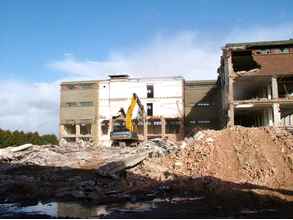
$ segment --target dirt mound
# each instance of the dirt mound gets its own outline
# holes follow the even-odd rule
[[[139,167],[137,167],[131,171],[138,175],[146,176],[159,181],[167,181],[179,176],[189,177],[194,179],[196,178],[209,176],[238,184],[250,184],[272,188],[293,189],[293,136],[288,132],[282,129],[274,128],[253,128],[236,127],[224,129],[220,131],[208,130],[198,132],[194,137],[185,140],[181,147],[182,149],[174,153],[164,157],[148,159]]]

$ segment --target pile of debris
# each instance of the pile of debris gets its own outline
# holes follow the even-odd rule
[[[92,169],[97,169],[97,173],[103,176],[107,176],[114,177],[119,176],[119,173],[138,164],[148,157],[157,157],[166,155],[178,149],[176,145],[169,141],[165,141],[158,139],[153,139],[142,143],[137,147],[126,147],[122,148],[114,147],[103,148],[92,143],[88,142],[79,141],[75,143],[69,142],[61,141],[60,145],[37,145],[27,144],[16,147],[9,147],[4,149],[0,149],[0,163],[7,165],[5,166],[1,166],[0,169],[5,170],[13,168],[17,165],[25,166],[30,165],[57,167],[83,168]]]
[[[70,167],[75,168],[79,166],[81,161],[86,159],[90,160],[93,149],[92,145],[87,144],[83,143],[65,143],[61,145],[37,145],[27,144],[15,147],[8,147],[0,150],[0,163],[5,165],[0,166],[1,171],[19,166],[36,165],[40,166],[61,167]]]
[[[75,198],[91,198],[95,200],[112,192],[133,192],[137,190],[151,191],[156,187],[171,186],[181,190],[188,188],[205,190],[215,188],[214,182],[224,182],[224,188],[231,190],[231,183],[240,185],[251,184],[259,188],[293,190],[293,135],[285,130],[278,128],[254,128],[234,127],[219,131],[211,130],[198,131],[193,137],[187,138],[179,145],[165,139],[153,139],[141,143],[136,147],[103,147],[84,142],[76,143],[62,143],[58,145],[49,145],[39,146],[29,144],[17,147],[11,147],[0,150],[0,169],[2,173],[0,177],[0,191],[4,195],[17,195],[21,198],[26,195],[22,191],[18,193],[14,190],[19,189],[16,180],[21,179],[21,187],[26,186],[25,190],[29,192],[35,191],[36,186],[44,188],[38,192],[50,196],[54,195],[59,198],[68,195]],[[197,179],[203,180],[204,184],[198,185]]]
[[[119,178],[120,174],[121,174],[128,169],[135,167],[143,161],[148,158],[152,158],[164,156],[177,151],[180,148],[176,144],[172,142],[167,140],[157,139],[151,139],[153,140],[148,140],[139,144],[136,148],[131,147],[118,149],[118,153],[117,157],[112,153],[117,150],[109,148],[103,151],[104,155],[104,160],[103,164],[97,169],[97,173],[102,176],[107,176],[115,178]],[[108,152],[110,156],[105,156]]]
[[[200,131],[191,138],[187,138],[181,146],[179,150],[164,157],[154,158],[146,160],[139,166],[135,167],[130,171],[137,176],[146,176],[153,180],[161,182],[179,179],[182,177],[186,177],[194,179],[205,177],[213,177],[225,181],[238,184],[248,183],[257,186],[264,186],[268,188],[274,188],[293,189],[293,136],[288,132],[283,129],[277,128],[254,128],[234,127],[219,131],[211,130]],[[137,182],[136,185],[142,185],[145,183]]]

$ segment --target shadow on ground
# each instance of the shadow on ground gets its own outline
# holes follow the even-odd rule
[[[283,210],[276,216],[268,216],[273,218],[278,217],[293,218],[293,203],[286,200],[293,195],[293,191],[280,188],[276,189],[247,183],[241,184],[225,181],[211,176],[207,176],[195,178],[184,176],[174,176],[169,180],[162,182],[151,179],[145,176],[139,176],[129,172],[123,174],[117,179],[99,176],[95,170],[74,169],[66,167],[57,168],[55,167],[33,166],[26,166],[12,167],[8,164],[1,164],[0,168],[7,167],[1,171],[0,178],[0,197],[1,203],[19,202],[25,204],[34,204],[39,201],[46,202],[77,202],[87,204],[93,204],[97,205],[102,204],[121,203],[129,201],[144,201],[156,198],[171,198],[177,196],[201,196],[206,199],[201,204],[186,206],[187,210],[200,207],[207,213],[211,210],[220,209],[229,212],[246,209],[274,209]],[[148,217],[171,217],[167,214],[163,215],[159,212]],[[174,207],[165,213],[169,213],[175,212]],[[126,217],[146,217],[138,215],[131,216]],[[198,215],[203,218],[212,216]],[[197,217],[191,214],[190,218]],[[179,216],[186,218],[186,216]]]

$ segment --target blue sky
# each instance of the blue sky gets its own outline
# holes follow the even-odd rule
[[[0,101],[8,104],[0,110],[0,127],[5,128],[31,130],[38,130],[42,132],[57,132],[59,91],[58,86],[61,80],[82,79],[95,79],[104,78],[110,73],[126,72],[136,76],[155,75],[182,75],[188,79],[215,79],[221,48],[227,42],[288,39],[293,37],[293,1],[289,0],[270,1],[260,0],[231,1],[207,0],[153,0],[137,1],[59,0],[50,0],[45,1],[35,0],[18,1],[14,0],[1,0],[0,7],[0,89],[8,93],[0,95]]]
[[[234,28],[241,28],[245,29],[251,26],[273,26],[293,21],[293,2],[289,0],[271,1],[255,1],[251,0],[241,1],[194,0],[178,1],[157,0],[139,1],[93,1],[52,0],[48,1],[30,0],[23,1],[3,0],[0,4],[0,47],[2,52],[0,56],[1,79],[8,77],[31,81],[47,81],[56,80],[63,73],[50,69],[46,64],[54,60],[62,59],[65,53],[71,53],[83,59],[102,60],[107,58],[109,52],[113,50],[125,50],[129,47],[135,47],[151,40],[155,34],[163,34],[170,35],[183,31],[197,30],[202,38],[206,37],[215,40]]]

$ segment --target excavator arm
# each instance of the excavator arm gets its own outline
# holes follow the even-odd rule
[[[128,108],[126,115],[126,127],[129,131],[133,132],[134,130],[134,126],[132,120],[133,111],[134,111],[136,104],[137,104],[140,110],[140,113],[142,117],[144,114],[144,108],[139,99],[137,95],[134,93],[132,97],[130,106]]]

